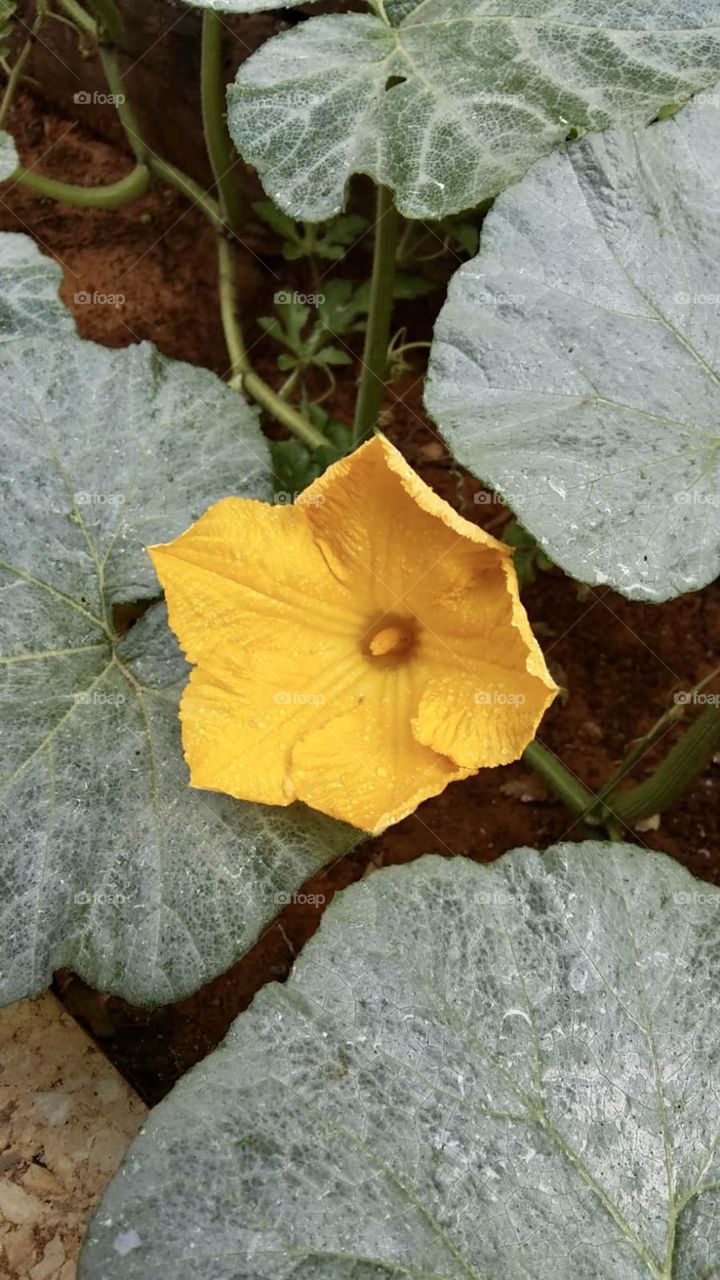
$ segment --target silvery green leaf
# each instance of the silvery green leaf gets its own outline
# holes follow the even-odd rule
[[[0,344],[33,335],[76,332],[71,314],[61,302],[58,294],[63,272],[54,260],[42,254],[28,236],[14,233],[0,233]]]
[[[303,4],[311,3],[311,0],[184,0],[192,7],[213,10],[217,12],[232,14],[248,14],[268,11],[281,8],[288,9]]]
[[[374,874],[336,897],[285,985],[266,986],[217,1051],[190,1073],[154,1112],[106,1194],[90,1228],[80,1267],[81,1280],[397,1280],[700,1280],[720,1264],[720,1040],[716,1031],[720,982],[720,890],[693,880],[675,861],[631,846],[591,842],[557,846],[544,855],[519,849],[491,865],[432,856]]]
[[[267,193],[292,218],[321,221],[342,209],[347,182],[353,173],[365,173],[394,190],[399,210],[408,217],[438,219],[473,206],[517,180],[535,160],[563,142],[570,132],[604,128],[614,121],[647,122],[664,103],[680,101],[720,76],[720,7],[717,0],[663,0],[650,6],[643,0],[604,5],[594,0],[507,0],[387,0],[384,17],[354,13],[314,17],[271,39],[243,64],[228,92],[230,130],[240,152],[257,170]]]
[[[349,847],[349,829],[301,809],[271,809],[191,789],[181,751],[177,708],[186,668],[165,622],[164,605],[151,608],[121,640],[114,634],[112,605],[159,596],[159,587],[144,546],[174,536],[226,493],[259,497],[270,494],[268,453],[253,409],[208,371],[166,360],[148,343],[113,352],[72,336],[22,339],[0,347],[3,412],[0,422],[0,696],[3,728],[0,737],[0,1000],[6,1003],[41,990],[58,966],[71,966],[95,987],[143,1004],[177,1000],[232,964],[311,872]]]
[[[435,329],[425,403],[458,460],[499,491],[554,562],[585,583],[608,583],[632,599],[661,601],[709,583],[720,571],[720,286],[716,282],[720,248],[720,91],[703,95],[667,121],[633,132],[622,128],[584,138],[535,166],[522,182],[499,198],[483,226],[480,254],[456,273]]]
[[[5,130],[0,130],[0,182],[4,181],[12,175],[19,163],[19,159],[16,147],[13,138]]]

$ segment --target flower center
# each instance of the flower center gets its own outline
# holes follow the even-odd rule
[[[384,665],[395,665],[407,660],[415,648],[417,640],[417,626],[414,618],[404,618],[392,615],[384,615],[363,638],[362,647],[367,657],[374,662]]]

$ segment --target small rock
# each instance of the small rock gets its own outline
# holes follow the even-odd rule
[[[509,798],[525,803],[542,803],[548,799],[549,793],[541,778],[534,774],[528,773],[516,779],[511,779],[499,786],[501,793]]]
[[[421,446],[418,450],[418,454],[424,458],[430,460],[441,460],[445,455],[445,449],[443,445],[440,441],[433,441]]]
[[[651,816],[645,819],[640,820],[634,824],[634,829],[640,833],[658,830],[662,821],[659,813]]]
[[[46,1244],[42,1258],[35,1266],[31,1268],[29,1274],[32,1280],[48,1280],[55,1276],[66,1260],[65,1250],[60,1236],[55,1236]]]
[[[37,1221],[43,1216],[43,1207],[35,1197],[30,1195],[17,1184],[4,1180],[0,1185],[0,1214],[17,1226]]]
[[[14,1274],[21,1275],[36,1256],[33,1226],[28,1224],[4,1235],[1,1242],[5,1257]]]

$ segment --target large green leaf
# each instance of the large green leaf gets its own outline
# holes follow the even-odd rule
[[[399,210],[413,218],[439,218],[469,207],[498,192],[525,172],[533,161],[563,141],[571,130],[602,129],[614,120],[647,121],[663,103],[682,99],[720,75],[720,5],[717,0],[662,0],[650,6],[643,0],[604,5],[594,0],[419,0],[386,0],[387,20],[366,13],[315,17],[270,40],[241,66],[228,92],[230,129],[240,153],[257,168],[268,195],[293,218],[316,220],[328,219],[342,207],[346,183],[352,173],[363,172],[394,189]]]
[[[73,317],[58,298],[58,291],[62,278],[62,271],[56,262],[42,254],[28,236],[12,233],[0,233],[0,344],[28,336],[44,334],[75,333]]]
[[[19,162],[17,151],[13,138],[6,131],[0,130],[0,182],[4,181],[11,176],[17,167]]]
[[[273,10],[278,8],[287,9],[300,4],[310,3],[312,0],[185,0],[186,3],[195,8],[206,9],[233,14],[247,14]]]
[[[431,856],[405,867],[381,871],[336,897],[285,986],[267,986],[234,1025],[226,1042],[187,1077],[152,1115],[92,1222],[80,1270],[81,1280],[457,1280],[700,1280],[720,1265],[720,1043],[716,1028],[720,985],[720,891],[695,881],[672,860],[627,845],[559,845],[544,856],[523,848],[488,866]]]
[[[707,584],[720,570],[720,286],[716,283],[720,244],[720,93],[703,95],[668,121],[633,132],[621,128],[587,137],[537,164],[517,187],[501,195],[484,224],[480,254],[456,273],[435,330],[426,400],[455,457],[498,490],[553,560],[582,582],[610,584],[632,599],[660,601]]]
[[[0,1001],[8,1002],[44,988],[54,967],[70,965],[92,984],[138,1002],[172,1001],[230,965],[313,870],[348,847],[349,829],[301,809],[269,809],[190,789],[180,746],[177,704],[186,670],[158,605],[120,640],[114,631],[112,606],[160,595],[144,545],[173,537],[225,493],[264,496],[270,491],[267,449],[252,409],[209,372],[164,359],[149,343],[114,352],[70,336],[18,338],[1,346],[0,495],[0,700],[3,726],[0,738]],[[38,316],[48,313],[47,285],[57,269],[41,270],[20,236],[18,250],[36,271]],[[11,299],[23,324],[30,314],[31,288],[10,271]]]

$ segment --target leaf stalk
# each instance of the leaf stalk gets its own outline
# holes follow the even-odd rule
[[[391,189],[380,185],[377,190],[375,237],[369,311],[361,375],[353,425],[353,446],[357,447],[370,435],[377,423],[385,381],[394,293],[395,264],[400,220]]]

